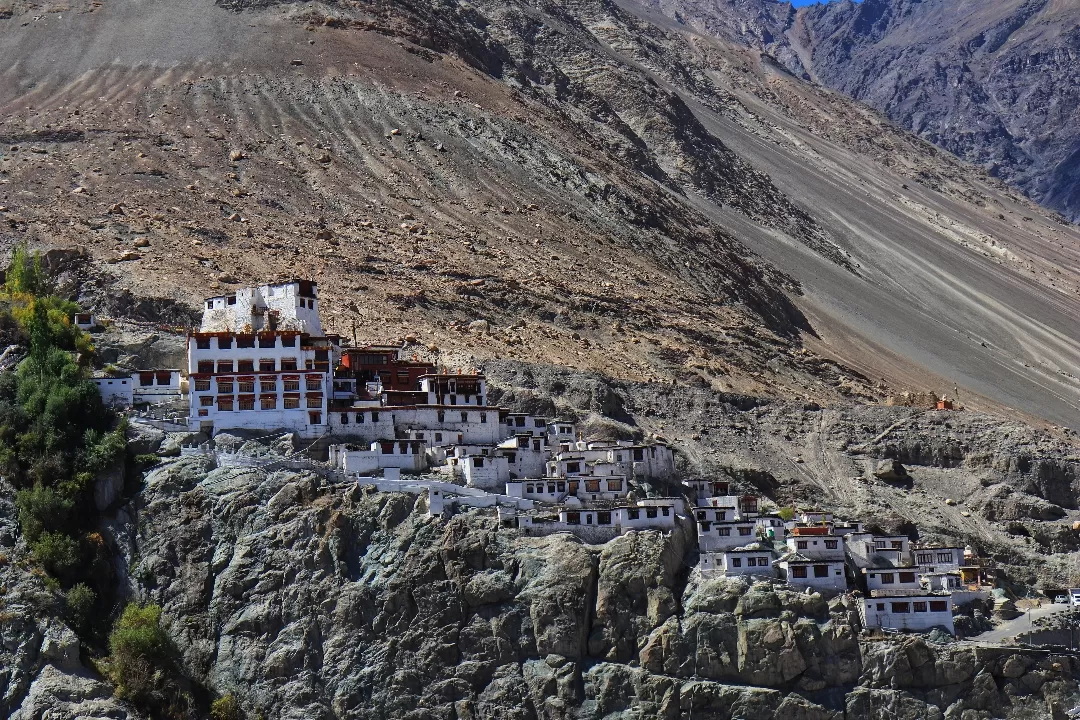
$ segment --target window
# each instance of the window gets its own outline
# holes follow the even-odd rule
[[[750,567],[756,567],[757,565],[757,559],[754,557],[751,557],[747,558],[747,566]]]
[[[262,378],[260,381],[260,391],[263,393],[272,393],[276,392],[277,385],[276,378]]]
[[[887,546],[886,545],[885,541],[876,541],[875,540],[874,545],[876,549],[883,549]]]
[[[234,371],[234,364],[232,360],[224,361],[219,360],[217,364],[217,373],[226,373]]]
[[[567,524],[580,524],[580,512],[567,512]]]
[[[315,390],[321,390],[322,386],[322,379],[317,376],[307,376],[306,381],[306,387],[308,391]]]
[[[276,338],[272,335],[267,336],[260,336],[258,343],[260,348],[274,348],[276,343],[275,342]]]
[[[219,393],[233,393],[233,383],[231,379],[227,380],[218,380],[218,389]]]
[[[621,491],[622,487],[622,480],[608,480],[607,483],[607,490],[610,492],[617,492]]]
[[[250,349],[255,347],[255,338],[252,336],[236,336],[236,345],[238,349]]]
[[[827,565],[814,565],[814,578],[827,578],[829,574]]]
[[[876,602],[876,607],[877,611],[881,612],[885,612],[886,607],[885,603],[881,602],[877,603]]]
[[[270,358],[264,358],[259,360],[259,372],[274,372],[276,369],[276,363],[274,359]]]
[[[929,601],[929,608],[931,612],[947,612],[948,608],[948,604],[947,601]]]
[[[464,411],[460,413],[461,422],[468,422],[468,413]]]
[[[805,579],[807,576],[807,568],[804,566],[796,566],[791,568],[791,574],[793,578],[800,578]]]
[[[900,572],[899,575],[899,583],[915,583],[915,573],[911,572]]]
[[[752,528],[748,527],[739,527],[738,530],[740,536],[749,536],[752,532]]]
[[[285,372],[297,371],[297,360],[294,358],[281,358],[281,370]]]
[[[214,365],[213,361],[198,361],[197,368],[198,373],[203,374],[210,374],[214,372]]]
[[[213,302],[212,300],[208,300],[207,299],[206,304],[207,309],[212,309],[213,307]]]
[[[233,411],[233,397],[218,397],[218,411]]]
[[[444,439],[443,438],[442,433],[435,433],[435,441],[440,442]]]
[[[309,412],[309,424],[316,425],[322,424],[322,416],[320,412]]]
[[[895,581],[895,577],[893,573],[881,573],[881,584],[893,584]]]
[[[285,392],[295,391],[299,391],[300,387],[299,379],[283,379],[283,388]]]
[[[358,423],[364,423],[364,414],[359,412],[355,414],[355,422]]]
[[[892,612],[898,614],[910,613],[910,603],[906,602],[892,602]]]
[[[758,566],[761,567],[768,567],[769,562],[767,557],[759,557],[758,560]]]
[[[643,448],[635,448],[633,452],[635,462],[643,462],[644,458]]]
[[[481,412],[479,415],[480,420],[479,420],[481,424],[483,424],[487,422],[487,416],[485,412]]]
[[[634,520],[638,520],[640,517],[640,511],[637,509],[628,509],[627,513],[628,515],[628,519]]]
[[[797,549],[802,550],[807,549],[808,545],[808,541],[796,541],[796,545]]]
[[[378,422],[379,420],[379,412],[374,410],[371,414],[372,423],[373,422]]]
[[[254,372],[254,361],[249,359],[243,360],[238,360],[238,372]]]
[[[657,509],[654,507],[646,507],[646,514],[647,518],[657,518]]]
[[[484,467],[484,459],[481,457],[474,457],[473,460],[473,468],[480,468]]]
[[[611,525],[611,511],[601,511],[597,513],[597,524],[602,525]]]
[[[741,558],[732,558],[731,563],[733,568],[739,568],[742,566],[742,562]]]
[[[218,337],[218,348],[222,350],[226,350],[231,349],[233,345],[233,341],[231,337]]]
[[[232,296],[227,296],[226,301],[227,305],[235,305],[236,303],[236,296],[234,295],[230,295]]]
[[[825,540],[825,547],[828,549],[838,549],[838,540]]]
[[[296,347],[298,338],[298,336],[295,335],[291,336],[281,336],[281,343],[283,347]]]
[[[322,398],[318,396],[310,396],[310,394],[307,398],[307,408],[322,408]]]
[[[730,536],[731,529],[728,527],[724,527],[722,528],[717,528],[717,532],[718,536],[722,537],[726,537]]]
[[[566,472],[571,473],[580,473],[580,462],[568,462],[566,465]]]
[[[916,613],[923,613],[927,612],[927,603],[924,601],[914,601],[913,604],[913,611]]]
[[[292,409],[299,409],[300,405],[300,401],[299,398],[291,398],[287,397],[283,399],[283,408],[287,410]]]
[[[953,560],[953,554],[950,552],[943,552],[938,554],[938,562],[945,563],[951,563]]]
[[[901,541],[892,541],[891,544],[891,548],[895,550],[902,550],[903,548],[903,542]]]
[[[541,419],[534,419],[534,427],[537,428],[544,428],[545,424],[543,420]]]
[[[261,408],[263,410],[277,410],[277,398],[273,396],[263,396],[260,398]]]
[[[254,405],[255,401],[253,396],[246,397],[241,397],[238,402],[238,407],[240,411],[249,410],[254,410]]]
[[[726,511],[716,511],[715,515],[717,520],[722,521],[726,520]]]
[[[445,415],[444,411],[440,410],[437,413],[437,420],[440,424],[441,423],[445,422]]]
[[[194,381],[194,387],[195,391],[200,392],[210,391],[210,380],[206,379],[198,379]]]
[[[670,508],[668,507],[662,507],[661,510],[663,516],[668,517],[670,514]]]
[[[139,374],[139,382],[140,386],[152,386],[154,383],[154,373],[150,372],[144,372]]]
[[[348,413],[341,413],[340,416],[340,424],[345,425],[349,424],[349,418]]]
[[[200,406],[205,407],[213,406],[214,402],[213,396],[201,396],[200,399]]]
[[[254,381],[242,381],[238,383],[238,391],[242,393],[254,393]]]

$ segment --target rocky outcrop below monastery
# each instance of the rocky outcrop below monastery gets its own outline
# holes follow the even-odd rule
[[[1057,718],[1080,697],[1075,658],[934,642],[922,637],[872,639],[862,634],[857,612],[845,602],[766,583],[701,578],[690,566],[692,534],[630,533],[602,546],[587,546],[568,534],[526,539],[478,510],[446,518],[428,516],[423,496],[374,492],[360,483],[335,481],[314,473],[250,468],[215,468],[212,460],[196,456],[171,459],[147,476],[143,490],[111,515],[101,532],[117,550],[117,570],[128,598],[160,604],[179,666],[198,695],[232,694],[251,718],[672,718],[791,717],[808,720],[850,718]],[[4,596],[2,710],[22,720],[45,717],[125,718],[140,715],[111,697],[110,687],[80,663],[78,638],[58,620],[55,599],[39,576],[29,573],[9,522],[4,527]]]

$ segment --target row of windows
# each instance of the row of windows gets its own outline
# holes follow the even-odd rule
[[[917,564],[930,564],[934,562],[934,553],[917,553]],[[954,562],[954,556],[952,552],[937,552],[937,563],[950,563]]]
[[[593,516],[591,513],[567,512],[567,524],[581,524],[582,516],[584,514],[584,524],[593,524]],[[661,514],[665,517],[669,517],[671,512],[671,507],[644,507],[646,518],[656,518]],[[611,524],[611,511],[599,511],[596,513],[597,525],[607,525]],[[641,508],[629,508],[627,511],[627,517],[631,520],[636,520],[640,519],[641,513]]]
[[[899,583],[914,583],[916,580],[916,576],[914,572],[901,572],[899,575]],[[883,584],[893,584],[895,581],[895,577],[894,573],[881,573],[880,578],[880,582]]]
[[[768,567],[770,563],[768,557],[747,557],[747,567]],[[731,558],[731,567],[738,568],[742,567],[742,558]]]
[[[253,393],[256,385],[255,381],[242,381],[234,383],[231,379],[218,379],[217,384],[218,393],[227,394],[232,393],[235,385],[239,393]],[[276,378],[261,378],[258,384],[261,393],[277,393],[277,383]],[[282,380],[282,387],[284,392],[298,392],[300,388],[300,380]],[[305,386],[307,391],[322,391],[322,384],[320,378],[308,378]],[[206,392],[211,390],[210,381],[206,379],[195,380],[195,392]]]
[[[923,613],[928,612],[929,605],[929,612],[948,612],[948,601],[915,601],[913,602],[891,602],[891,612],[897,614],[904,614],[913,612],[918,613]],[[877,611],[882,612],[886,611],[886,603],[882,602],[877,602],[876,607]]]
[[[278,347],[289,348],[294,348],[298,346],[300,339],[298,335],[290,335],[286,336],[235,336],[235,346],[239,349],[258,348],[269,349]],[[233,348],[234,342],[234,337],[218,337],[217,350],[228,350]],[[211,337],[196,337],[196,348],[200,350],[211,350]]]
[[[738,526],[738,536],[750,536],[753,531],[753,526]],[[717,527],[716,532],[717,536],[722,537],[729,537],[731,534],[731,527]]]
[[[903,550],[903,541],[890,541],[891,549],[896,550]],[[886,541],[876,540],[875,543],[875,549],[885,549],[887,546]]]
[[[508,417],[506,423],[508,426],[521,427],[526,427],[526,418],[519,416],[517,417]],[[542,419],[534,419],[533,423],[535,428],[546,428],[546,422]]]
[[[834,539],[832,540],[824,540],[825,548],[828,549],[837,549],[839,541]],[[798,540],[796,543],[796,548],[800,550],[808,549],[808,541],[804,540]],[[814,541],[815,546],[818,541]]]
[[[216,364],[211,360],[202,360],[197,362],[197,372],[201,374],[213,374],[216,368],[216,373],[251,372],[256,372],[256,362],[251,359],[243,359],[235,362],[231,360],[219,360]],[[294,372],[299,370],[297,358],[282,358],[279,367],[273,358],[263,358],[258,361],[257,367],[259,372],[275,372],[279,370],[285,372]],[[309,370],[314,369],[314,360],[306,360],[305,369]]]
[[[255,397],[241,397],[238,401],[231,396],[227,397],[217,397],[217,411],[250,410],[255,410],[256,402]],[[259,410],[278,410],[278,398],[274,396],[263,396],[258,398]],[[299,409],[301,405],[301,398],[282,398],[282,408],[286,410]],[[308,408],[322,409],[322,398],[308,396],[304,405]],[[200,397],[200,406],[205,407],[212,407],[215,403],[215,398],[211,396]]]
[[[816,578],[825,578],[829,577],[829,565],[813,565],[813,576]],[[806,566],[795,566],[791,568],[791,576],[794,578],[807,578],[808,576]]]

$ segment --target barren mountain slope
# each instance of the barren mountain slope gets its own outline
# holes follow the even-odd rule
[[[875,397],[878,377],[898,389],[950,391],[955,383],[968,405],[1012,407],[1056,423],[1080,425],[1077,310],[1078,235],[965,167],[842,97],[795,80],[755,53],[721,43],[643,8],[585,0],[561,4],[513,2],[368,4],[358,2],[213,5],[207,0],[146,4],[113,1],[52,8],[17,2],[0,22],[0,54],[19,59],[0,75],[0,197],[5,241],[88,248],[96,299],[104,309],[127,292],[188,303],[233,283],[309,274],[321,282],[331,329],[371,341],[416,334],[426,343],[461,350],[442,359],[497,356],[564,363],[633,378],[698,376],[722,389],[827,400],[841,393]],[[873,382],[814,358],[801,341],[873,378]]]

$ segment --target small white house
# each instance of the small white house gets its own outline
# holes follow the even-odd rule
[[[844,591],[847,587],[845,572],[845,563],[841,560],[816,560],[796,555],[789,554],[780,560],[778,564],[787,584],[797,588],[804,588],[809,587],[817,590],[834,591]]]
[[[904,630],[919,632],[927,631],[935,627],[940,627],[954,635],[952,596],[947,594],[937,595],[936,594],[889,596],[866,598],[860,602],[860,615],[865,628]]]
[[[350,445],[330,445],[329,450],[329,461],[332,466],[340,467],[346,475],[362,475],[389,468],[395,468],[408,473],[420,473],[427,469],[427,457],[425,447],[422,441],[414,440],[386,440],[371,443],[370,447],[366,448]]]
[[[84,312],[75,313],[72,319],[72,323],[81,330],[86,331],[90,330],[98,325],[97,319],[93,314]]]
[[[919,568],[920,572],[931,573],[957,571],[964,564],[965,552],[964,547],[916,547],[911,550],[915,565]]]
[[[875,536],[870,533],[852,533],[844,536],[844,542],[847,555],[854,566],[858,568],[879,567],[889,565],[898,567],[911,565],[910,558],[910,541],[906,536],[887,537]]]
[[[116,377],[106,376],[92,378],[101,396],[102,402],[106,405],[112,407],[132,407],[133,401],[132,376],[120,376]]]
[[[792,535],[787,537],[786,541],[789,551],[795,553],[812,560],[826,560],[843,561],[845,557],[843,542],[840,538],[827,534],[800,534],[800,530],[804,533],[808,529],[802,528],[795,528]]]
[[[919,592],[924,589],[919,576],[914,568],[881,567],[883,568],[863,568],[862,572],[866,581],[867,589],[872,596],[879,594],[885,595],[894,594],[900,591],[912,591]]]
[[[715,552],[702,552],[699,559],[699,568],[704,575],[738,576],[742,575],[768,577],[776,577],[776,569],[773,563],[774,558],[772,550],[763,548],[761,545],[755,544],[747,547]]]
[[[508,461],[504,456],[475,454],[454,459],[467,486],[498,492],[505,487],[510,475]]]
[[[703,551],[723,551],[746,545],[757,540],[757,528],[756,521],[752,519],[745,520],[717,521],[698,521],[698,532],[699,548]]]
[[[179,399],[185,391],[182,385],[182,371],[178,369],[162,369],[160,370],[143,370],[132,374],[132,398],[134,404],[154,404]]]

